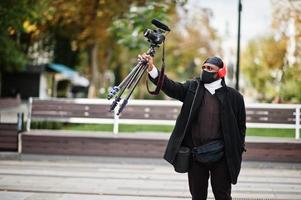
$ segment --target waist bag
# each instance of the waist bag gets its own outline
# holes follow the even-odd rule
[[[197,147],[194,147],[192,150],[193,159],[199,162],[203,163],[207,163],[219,161],[223,156],[224,154],[224,144],[223,140],[216,140]]]

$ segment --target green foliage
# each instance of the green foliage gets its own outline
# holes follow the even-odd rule
[[[185,27],[179,27],[180,18],[175,10],[186,4],[186,0],[178,1],[161,0],[157,1],[145,0],[127,0],[123,1],[113,0],[93,0],[88,3],[82,0],[2,0],[0,4],[1,29],[0,41],[3,45],[0,49],[1,68],[18,69],[33,60],[32,53],[46,52],[53,55],[53,62],[62,63],[72,67],[76,65],[91,81],[92,91],[98,91],[99,87],[106,88],[113,84],[107,77],[108,71],[116,77],[115,83],[119,84],[129,72],[136,61],[137,55],[145,52],[150,45],[143,36],[143,29],[148,28],[155,29],[151,22],[152,18],[157,18],[172,27],[172,32],[168,34],[166,48],[166,60],[168,73],[171,78],[183,80],[195,76],[197,71],[195,66],[207,56],[218,52],[212,42],[218,39],[210,24],[211,14],[205,10],[199,10],[191,16],[193,23],[182,23]],[[162,94],[156,97],[147,95],[143,78],[134,94],[135,98],[163,98]],[[162,47],[157,52],[155,59],[156,65],[160,68]]]
[[[274,86],[279,85],[279,81],[278,74],[283,70],[284,64],[284,58],[286,51],[286,41],[277,41],[271,36],[266,37],[262,37],[255,40],[250,41],[242,56],[242,70],[245,76],[246,76],[252,87],[254,87],[259,94],[259,99],[263,101],[271,101],[278,94],[277,87]]]
[[[189,19],[182,22],[175,9],[177,5],[172,3],[163,3],[155,3],[151,2],[147,3],[142,7],[132,7],[129,12],[122,18],[115,20],[111,26],[110,30],[116,39],[117,45],[113,52],[120,52],[113,55],[111,65],[116,75],[121,75],[116,82],[119,84],[132,68],[133,63],[136,63],[137,55],[145,52],[148,48],[149,44],[143,36],[143,30],[146,28],[156,28],[150,24],[152,18],[156,18],[167,24],[173,30],[167,34],[165,50],[167,71],[169,77],[178,81],[183,81],[198,76],[201,70],[197,66],[209,55],[214,55],[219,54],[218,43],[218,37],[215,31],[210,25],[211,13],[204,9],[197,10],[195,13],[189,13],[192,19],[193,23],[189,23]],[[134,93],[135,98],[160,99],[164,98],[163,94],[156,96],[150,96],[145,89],[145,76]],[[157,52],[155,58],[155,64],[160,69],[161,65],[162,45]],[[179,5],[177,9],[183,9]],[[201,30],[199,27],[203,27]]]
[[[282,85],[281,91],[280,94],[284,101],[287,101],[293,103],[299,103],[300,105],[301,99],[301,80],[299,76],[300,76],[301,72],[301,67],[300,63],[298,66],[297,64],[293,66],[287,69],[287,70],[284,77],[284,82]]]
[[[300,93],[301,89],[301,83],[300,79],[298,75],[301,71],[301,63],[297,63],[293,66],[288,66],[286,62],[287,46],[287,41],[283,39],[277,41],[271,36],[266,36],[268,37],[263,37],[250,41],[242,56],[242,70],[244,74],[252,87],[259,93],[257,98],[261,101],[269,102],[277,100],[281,102],[300,103],[301,101],[301,97]]]
[[[286,53],[285,57],[281,57],[285,60],[285,65],[284,65],[279,94],[279,96],[284,102],[299,103],[301,102],[301,82],[299,77],[301,70],[301,22],[300,17],[301,9],[301,5],[298,1],[282,0],[272,0],[272,26],[280,39],[287,41],[287,46]]]
[[[137,5],[134,3],[129,10],[129,11],[119,18],[115,17],[112,24],[109,28],[110,33],[113,35],[119,45],[123,46],[130,50],[136,51],[141,51],[145,49],[149,46],[146,40],[143,36],[143,32],[147,27],[152,29],[157,28],[151,25],[151,21],[154,17],[168,23],[170,20],[167,14],[175,5],[173,2],[169,3],[161,2],[161,3],[150,1],[145,3],[145,5],[141,6]]]
[[[216,30],[212,27],[210,23],[213,16],[211,9],[201,8],[195,8],[187,11],[185,7],[182,11],[188,15],[184,18],[180,16],[176,13],[173,17],[173,31],[170,36],[169,40],[167,44],[167,62],[169,67],[168,72],[170,77],[177,80],[182,81],[193,78],[199,76],[202,62],[204,61],[206,57],[216,55],[221,55],[219,40]]]
[[[0,52],[0,62],[1,68],[9,71],[19,69],[23,67],[29,60],[27,56],[27,51],[29,46],[31,42],[32,36],[37,29],[36,24],[40,22],[42,12],[45,7],[47,0],[36,1],[32,0],[2,0],[0,3],[0,41],[1,45]]]
[[[19,45],[8,37],[4,35],[0,35],[0,42],[1,46],[0,51],[0,64],[1,70],[11,71],[20,69],[24,68],[24,67],[28,61],[27,57],[26,56],[22,50],[20,49],[20,45]]]

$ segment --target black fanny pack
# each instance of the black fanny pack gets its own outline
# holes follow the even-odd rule
[[[219,161],[224,155],[224,144],[223,140],[216,140],[197,147],[194,147],[192,150],[193,159],[199,162],[203,163],[207,163]]]

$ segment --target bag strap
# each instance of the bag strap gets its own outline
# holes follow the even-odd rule
[[[163,85],[165,74],[164,75],[165,69],[165,42],[163,42],[163,49],[162,64],[160,72],[158,79],[157,86],[156,84],[156,89],[154,91],[150,91],[148,81],[148,79],[146,79],[146,85],[148,92],[152,95],[158,95]]]

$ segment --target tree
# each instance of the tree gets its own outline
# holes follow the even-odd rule
[[[129,21],[125,24],[141,25],[146,23],[150,16],[154,16],[156,9],[163,6],[167,7],[171,3],[167,3],[163,0],[155,2],[151,1],[143,0],[136,1],[132,0],[119,1],[105,0],[93,0],[88,5],[86,1],[78,0],[56,0],[51,2],[51,6],[47,15],[53,16],[49,22],[50,26],[62,30],[62,34],[67,35],[67,38],[71,38],[72,44],[82,51],[87,51],[88,55],[88,67],[91,80],[91,86],[89,92],[89,97],[96,96],[100,86],[104,84],[104,74],[107,70],[117,41],[119,41],[119,33],[112,34],[109,28],[115,25],[123,27],[118,29],[122,33],[129,31],[129,26],[124,26],[117,20]],[[144,11],[139,15],[143,17],[141,19],[134,15],[140,12],[131,12],[135,9]]]
[[[272,6],[272,13],[273,17],[272,22],[272,26],[277,32],[277,37],[279,37],[287,39],[294,39],[295,41],[295,48],[293,53],[296,57],[296,62],[297,62],[301,63],[301,14],[300,16],[301,10],[301,1],[297,0],[271,0]]]
[[[118,34],[116,36],[118,43],[118,50],[114,49],[114,52],[118,51],[118,54],[113,55],[113,64],[114,70],[119,77],[116,82],[116,86],[124,78],[131,68],[132,64],[136,62],[137,54],[144,52],[148,48],[148,44],[143,36],[143,29],[148,28],[155,28],[150,25],[151,19],[155,17],[167,24],[171,28],[171,32],[166,35],[166,58],[167,72],[170,77],[180,81],[192,78],[201,71],[195,65],[200,65],[204,58],[210,55],[217,54],[219,51],[218,37],[215,31],[210,24],[212,13],[209,9],[201,8],[198,10],[187,10],[183,4],[179,5],[172,4],[168,6],[162,3],[150,13],[144,12],[149,8],[136,8],[129,12],[126,18],[118,20],[113,23],[112,33]],[[136,90],[134,96],[137,98],[161,98],[164,96],[153,97],[148,94],[143,83],[145,80],[143,79]],[[155,62],[158,68],[160,68],[162,47],[161,45],[161,49],[157,50],[155,58]],[[148,3],[146,6],[150,6]],[[133,19],[130,21],[127,19]],[[134,22],[132,24],[128,22]]]
[[[249,81],[252,87],[254,87],[259,94],[258,99],[265,101],[270,101],[279,94],[280,90],[279,86],[281,81],[280,76],[283,70],[284,64],[284,58],[286,51],[286,40],[276,41],[273,36],[266,36],[268,37],[263,37],[252,40],[249,42],[247,47],[244,51],[242,57],[244,58],[242,61],[242,70],[244,74]]]
[[[193,66],[199,63],[198,57],[202,59],[209,53],[216,52],[216,39],[215,30],[210,27],[211,12],[205,9],[195,12],[192,16],[194,24],[186,21],[182,27],[178,26],[178,20],[183,20],[186,16],[181,16],[175,11],[182,8],[186,1],[175,1],[161,0],[157,1],[143,0],[127,0],[123,1],[113,0],[92,0],[88,2],[81,0],[43,0],[39,1],[21,0],[17,2],[13,1],[3,3],[5,10],[2,15],[22,25],[17,28],[5,27],[6,33],[14,32],[13,37],[18,38],[16,32],[21,32],[29,40],[12,40],[15,45],[20,44],[20,49],[12,47],[11,50],[16,50],[21,54],[14,56],[24,61],[36,63],[37,58],[42,56],[36,52],[47,53],[50,62],[57,62],[74,66],[89,77],[91,81],[91,86],[89,92],[90,97],[98,96],[99,88],[106,88],[110,85],[105,84],[106,75],[110,69],[117,77],[116,82],[120,82],[127,74],[136,60],[138,54],[147,51],[149,44],[143,36],[143,29],[148,28],[155,28],[150,23],[152,19],[156,18],[172,26],[173,31],[168,36],[166,48],[167,62],[171,66],[168,70],[172,76],[180,76],[184,79],[193,76]],[[19,5],[15,8],[21,9],[23,14],[18,18],[14,18],[14,13],[18,13],[16,9],[13,13],[9,8],[13,5]],[[161,49],[154,58],[160,63]],[[138,87],[137,97],[143,96]],[[21,62],[18,66],[23,66],[26,62]],[[16,62],[17,59],[10,59],[10,62]],[[196,24],[203,29],[194,28]],[[185,15],[192,12],[187,10]]]
[[[176,77],[183,81],[183,80],[190,79],[194,77],[200,73],[200,66],[206,57],[220,54],[220,49],[219,38],[215,29],[210,24],[213,14],[211,10],[206,8],[201,8],[190,10],[180,7],[173,17],[173,20],[171,24],[174,24],[172,33],[170,33],[170,37],[167,44],[167,62],[169,66],[169,72],[171,76]]]
[[[0,3],[0,41],[1,45],[0,52],[0,64],[1,70],[11,71],[20,69],[25,67],[25,64],[29,62],[29,59],[27,55],[29,48],[32,43],[34,39],[39,33],[38,24],[42,22],[41,16],[46,7],[48,1],[46,0],[37,1],[31,0],[2,0]]]
[[[173,13],[176,5],[176,3],[169,1],[160,1],[156,2],[150,1],[141,6],[133,5],[129,11],[121,18],[114,21],[110,29],[110,32],[117,42],[114,48],[114,53],[112,57],[111,64],[113,70],[116,78],[115,83],[117,85],[122,81],[132,68],[133,64],[137,62],[137,55],[147,51],[150,45],[147,40],[143,35],[145,28],[153,29],[157,28],[151,24],[151,20],[154,18],[158,19],[165,23],[169,25],[171,21],[170,15]],[[150,97],[144,94],[145,88],[144,84],[139,84],[135,90],[133,96],[140,98]],[[155,58],[158,59],[162,51],[162,44],[161,48],[157,50]],[[145,82],[145,77],[140,82]]]
[[[301,20],[300,16],[301,8],[301,2],[285,0],[279,1],[272,1],[273,15],[272,25],[274,30],[274,35],[263,37],[250,41],[246,49],[243,54],[242,69],[249,81],[252,87],[254,87],[259,94],[258,99],[262,101],[286,102],[299,103],[301,102],[301,98],[300,94],[301,88],[301,82],[298,76],[301,70]]]

